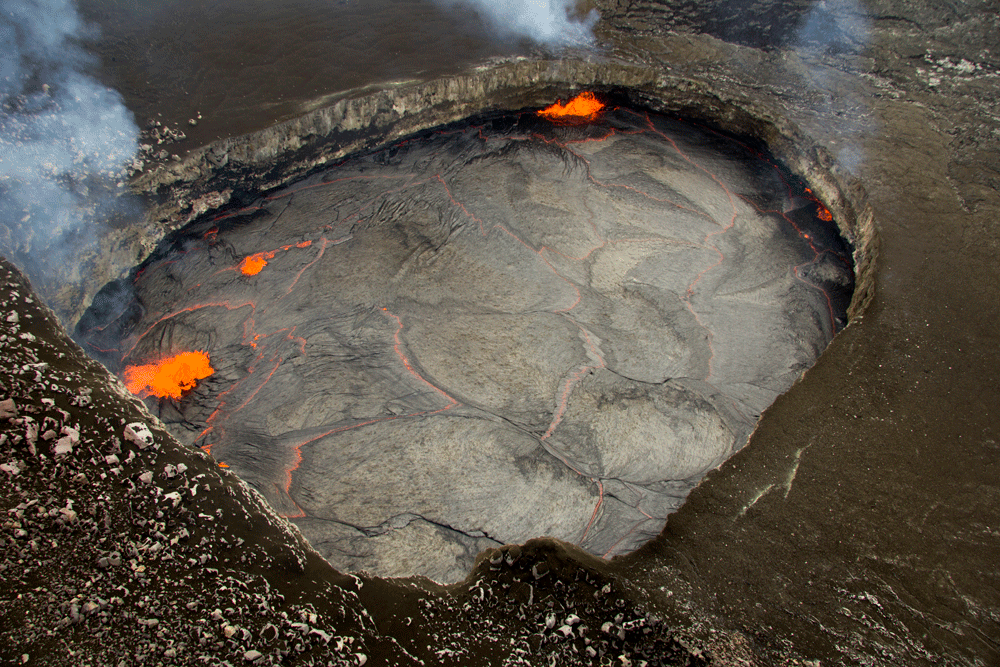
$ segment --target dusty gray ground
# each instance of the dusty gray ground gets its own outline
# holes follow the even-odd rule
[[[200,446],[256,487],[337,569],[389,576],[423,575],[449,584],[465,577],[482,549],[547,535],[605,557],[630,552],[656,535],[696,481],[743,445],[759,414],[809,366],[843,322],[853,283],[852,258],[822,206],[769,160],[732,139],[653,114],[610,109],[599,122],[577,127],[555,126],[531,113],[443,129],[322,172],[222,217],[212,216],[166,242],[134,281],[136,304],[90,314],[77,332],[90,350],[119,349],[122,369],[193,349],[208,351],[217,373],[181,399],[151,397],[149,404],[181,441]],[[270,258],[258,275],[242,275],[240,262],[260,251]],[[107,320],[125,311],[127,333],[122,341],[109,340]]]
[[[563,634],[571,603],[587,627],[609,630],[583,636],[619,641],[605,661],[614,663],[623,651],[654,664],[693,664],[697,660],[640,641],[664,629],[636,610],[638,604],[707,641],[696,648],[718,664],[740,664],[726,646],[749,664],[990,665],[1000,660],[997,469],[998,291],[996,219],[1000,219],[998,132],[997,12],[991,2],[921,3],[884,0],[862,6],[846,2],[732,3],[604,2],[600,34],[613,60],[523,61],[360,98],[263,136],[229,141],[149,179],[149,188],[180,186],[187,202],[160,203],[164,219],[241,195],[246,184],[284,181],[291,168],[273,161],[279,147],[298,150],[305,135],[320,140],[332,156],[357,144],[363,117],[388,138],[492,108],[538,106],[583,85],[631,86],[638,96],[764,138],[813,188],[859,239],[881,237],[880,247],[864,242],[858,293],[869,306],[837,337],[814,368],[768,410],[746,448],[703,481],[653,544],[623,558],[601,563],[568,546],[534,542],[502,559],[485,558],[469,581],[447,591],[367,578],[359,594],[379,639],[393,638],[430,663],[517,664],[529,649],[536,664],[556,654],[566,664],[593,664],[579,631]],[[30,593],[43,585],[9,578],[4,602],[21,596],[31,613],[50,622],[51,636],[23,646],[54,664],[81,664],[67,650],[93,651],[86,626],[57,624],[63,613]],[[308,597],[317,580],[335,581],[331,570],[315,560],[314,578],[266,570],[267,580],[278,590]],[[23,471],[3,488],[8,508],[48,493],[46,477]],[[187,600],[208,599],[220,589],[211,573],[185,568]],[[82,591],[97,569],[52,565],[50,577]],[[22,568],[16,538],[4,533],[3,562]],[[68,558],[65,551],[42,539],[36,559]],[[4,350],[5,373],[14,376],[28,358]],[[21,615],[3,617],[4,637],[25,632]],[[123,492],[111,485],[105,502],[120,509],[129,506]],[[371,650],[370,664],[405,664],[405,659]],[[76,354],[49,328],[39,338],[68,354]],[[102,408],[131,422],[132,410],[116,400]],[[34,373],[18,390],[40,405]],[[179,597],[162,580],[149,591]],[[133,232],[160,238],[152,222]],[[127,610],[138,615],[141,599],[130,599]],[[638,618],[657,630],[643,635]],[[54,370],[39,376],[62,383]],[[60,408],[78,414],[67,398]],[[256,517],[260,505],[242,505]],[[101,647],[115,651],[113,635]]]

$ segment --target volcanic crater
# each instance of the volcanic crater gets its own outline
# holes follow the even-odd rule
[[[177,399],[141,382],[134,388],[180,441],[200,447],[241,476],[299,528],[324,557],[340,571],[366,570],[381,576],[423,575],[444,583],[462,580],[483,548],[553,536],[607,557],[634,550],[653,537],[702,476],[743,446],[762,412],[813,363],[845,321],[854,288],[852,252],[823,203],[759,143],[608,98],[604,107],[552,118],[533,111],[489,113],[418,134],[323,168],[298,181],[201,217],[169,236],[131,276],[103,288],[74,334],[88,352],[125,377],[180,354],[203,351],[212,365]]]

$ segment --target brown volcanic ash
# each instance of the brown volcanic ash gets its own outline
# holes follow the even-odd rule
[[[318,550],[340,570],[364,569],[388,576],[423,574],[445,582],[462,578],[482,548],[545,535],[576,543],[602,557],[627,552],[653,537],[701,476],[742,446],[760,413],[815,360],[842,322],[854,279],[848,253],[821,203],[762,154],[726,136],[641,112],[617,108],[587,126],[555,126],[528,113],[447,127],[353,159],[221,216],[197,222],[163,246],[134,277],[137,304],[121,304],[125,317],[92,311],[77,333],[113,361],[134,365],[187,350],[206,350],[216,372],[179,401],[161,400],[153,407],[180,440],[202,447],[261,491],[273,506],[296,522]]]

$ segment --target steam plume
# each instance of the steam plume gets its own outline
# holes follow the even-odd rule
[[[868,17],[868,10],[857,0],[821,0],[813,6],[799,27],[796,44],[800,52],[811,53],[820,57],[831,54],[859,54],[864,52],[871,38],[871,21]],[[839,146],[836,157],[840,165],[855,174],[864,157],[864,137],[872,128],[872,122],[868,116],[868,98],[855,92],[839,91],[840,95],[816,103],[817,110],[829,119],[837,119],[836,133],[839,138]],[[823,91],[835,88],[831,69],[819,61],[813,61],[808,71],[814,85]]]
[[[80,40],[94,37],[94,32],[82,22],[71,0],[5,0],[0,8],[0,132],[0,252],[20,265],[46,299],[58,289],[61,277],[71,273],[83,249],[96,243],[95,224],[108,215],[123,188],[126,167],[136,154],[138,130],[117,92],[105,88],[83,71],[95,61],[80,45]]]
[[[501,37],[527,37],[537,42],[554,46],[576,44],[587,44],[593,41],[593,28],[600,17],[595,9],[582,16],[576,14],[576,0],[435,0],[438,4],[447,8],[464,5],[474,8],[491,28]]]

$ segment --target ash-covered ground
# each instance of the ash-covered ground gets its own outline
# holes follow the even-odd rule
[[[853,286],[851,255],[822,204],[765,153],[720,133],[646,112],[617,107],[585,125],[556,125],[533,114],[497,115],[432,131],[340,164],[266,196],[203,219],[167,239],[133,277],[107,286],[77,328],[77,340],[116,372],[194,350],[207,352],[215,373],[178,399],[152,396],[146,402],[180,441],[200,447],[256,488],[278,512],[292,519],[327,560],[342,571],[366,570],[382,576],[424,575],[445,583],[461,580],[483,549],[550,535],[606,557],[633,550],[656,535],[698,480],[744,444],[760,413],[810,366],[843,323]]]

